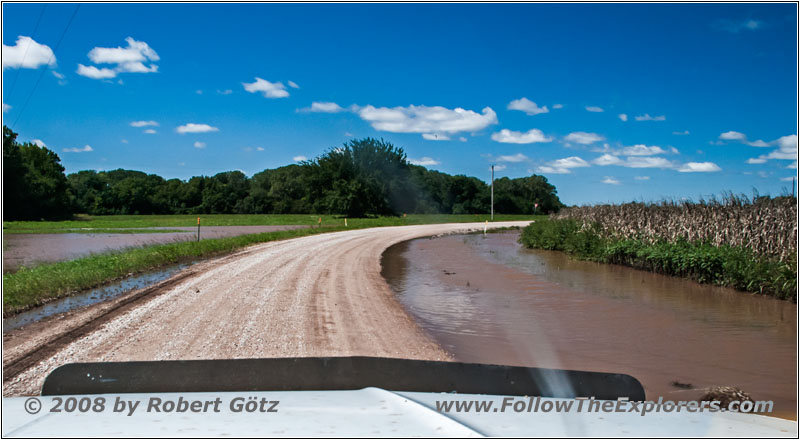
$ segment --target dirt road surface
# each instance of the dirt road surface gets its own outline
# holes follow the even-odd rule
[[[425,335],[396,300],[390,288],[380,274],[382,252],[392,244],[415,238],[484,229],[483,223],[386,227],[324,234],[252,246],[234,254],[196,265],[153,288],[115,300],[24,327],[4,335],[3,363],[4,373],[3,396],[37,395],[45,376],[57,366],[73,362],[326,356],[377,356],[437,360],[449,359],[449,355]],[[523,226],[529,222],[499,222],[490,224],[493,228]]]

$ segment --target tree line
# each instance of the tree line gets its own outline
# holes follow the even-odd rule
[[[196,176],[187,180],[165,179],[157,175],[131,170],[95,171],[87,170],[66,175],[57,154],[45,147],[16,141],[16,133],[3,126],[4,220],[28,220],[68,218],[77,213],[96,215],[131,214],[278,214],[301,213],[336,214],[357,217],[411,213],[475,214],[490,212],[490,188],[486,183],[474,177],[446,174],[409,163],[403,149],[384,141],[371,138],[353,140],[340,147],[330,149],[315,159],[260,172],[249,178],[240,171],[221,172],[213,176]],[[495,213],[511,214],[549,213],[557,211],[562,205],[553,186],[543,176],[534,175],[517,179],[501,178],[495,180]]]

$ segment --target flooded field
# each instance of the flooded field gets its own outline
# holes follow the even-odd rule
[[[22,234],[3,234],[3,272],[13,271],[22,266],[28,267],[45,262],[55,262],[73,259],[93,254],[106,252],[125,248],[190,240],[196,240],[196,227],[172,227],[168,228],[151,228],[158,229],[181,230],[177,232],[129,233],[116,234],[108,233]],[[201,229],[201,239],[228,237],[240,235],[304,228],[309,227],[304,225],[279,225],[277,226],[206,226]]]
[[[462,235],[415,240],[393,246],[383,256],[383,274],[419,325],[460,361],[625,373],[632,375],[643,383],[648,399],[687,400],[699,398],[707,386],[738,386],[758,400],[774,400],[776,416],[796,419],[796,304],[613,265],[571,260],[560,252],[524,250],[517,242],[518,233],[480,235]],[[674,387],[673,382],[690,385],[690,389]]]

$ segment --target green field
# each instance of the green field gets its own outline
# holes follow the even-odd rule
[[[14,234],[87,233],[125,233],[160,232],[161,230],[146,230],[142,228],[165,227],[196,227],[198,216],[201,220],[201,226],[241,226],[264,225],[301,225],[318,226],[321,218],[323,226],[344,226],[344,217],[328,215],[292,214],[267,215],[249,214],[201,214],[199,215],[130,215],[96,216],[81,215],[70,221],[17,221],[3,222],[3,234]],[[367,227],[484,221],[489,219],[489,214],[441,215],[413,214],[403,217],[347,218],[350,227]],[[531,215],[501,215],[497,214],[494,221],[509,221],[530,219]]]
[[[361,219],[348,219],[348,226],[344,227],[344,218],[329,216],[303,215],[201,215],[202,224],[208,226],[307,224],[312,228],[244,235],[233,237],[180,242],[128,249],[61,262],[40,265],[32,268],[22,268],[16,272],[3,275],[3,314],[6,316],[72,293],[102,285],[130,275],[174,264],[228,253],[249,245],[322,233],[371,227],[462,222],[482,222],[488,220],[489,215],[410,215],[406,217],[385,217]],[[107,232],[122,228],[133,228],[189,226],[196,225],[197,216],[177,215],[161,216],[101,216],[61,222],[4,222],[4,233],[54,233],[73,232],[75,226],[97,228]],[[495,215],[495,221],[531,220],[538,217],[519,215]],[[321,217],[323,227],[317,227]]]

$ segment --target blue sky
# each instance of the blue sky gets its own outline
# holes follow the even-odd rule
[[[555,184],[564,203],[573,204],[706,196],[726,191],[780,194],[797,172],[797,13],[795,4],[560,4],[454,5],[82,4],[64,34],[75,4],[3,4],[3,123],[20,134],[20,140],[41,142],[58,153],[67,170],[128,168],[180,179],[238,169],[250,174],[316,156],[354,137],[380,137],[404,148],[411,160],[440,171],[489,179],[489,164],[496,163],[496,176],[518,177],[540,173]]]

